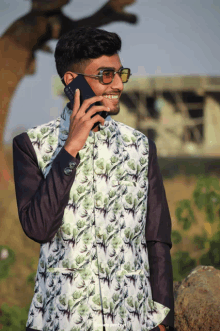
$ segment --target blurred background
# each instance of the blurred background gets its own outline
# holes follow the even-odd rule
[[[138,0],[123,8],[129,16],[128,20],[118,18],[98,27],[120,34],[122,41],[122,49],[120,55],[123,66],[131,68],[132,76],[125,86],[121,99],[121,112],[113,118],[139,130],[155,142],[171,215],[173,231],[173,247],[171,251],[173,262],[175,280],[182,280],[194,266],[202,263],[218,267],[220,263],[219,252],[213,260],[212,247],[213,243],[219,243],[220,233],[219,223],[220,207],[219,183],[220,169],[220,68],[219,63],[220,41],[220,8],[219,1],[193,0],[166,0]],[[19,80],[10,103],[3,139],[6,160],[12,175],[12,155],[11,146],[13,137],[31,127],[51,121],[60,115],[66,102],[62,85],[56,71],[53,53],[57,42],[56,38],[50,38],[43,47],[34,51],[34,67]],[[13,304],[20,308],[28,307],[33,294],[34,279],[39,255],[39,245],[26,237],[21,228],[17,213],[13,182],[6,189],[1,188],[1,211],[2,221],[0,227],[0,304],[7,303],[10,308]],[[5,0],[0,2],[1,21],[0,26],[1,36],[17,20],[31,11],[31,0]],[[90,16],[107,4],[105,0],[92,0],[67,0],[61,11],[74,21]],[[36,0],[35,5],[41,7],[44,1]],[[26,319],[26,309],[20,313]],[[7,315],[5,307],[3,316]],[[8,307],[8,316],[11,311]]]

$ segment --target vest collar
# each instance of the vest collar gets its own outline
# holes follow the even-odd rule
[[[100,140],[106,141],[107,140],[108,142],[113,138],[119,133],[119,130],[118,125],[116,121],[112,119],[110,115],[108,115],[105,119],[104,125],[103,126],[100,122],[99,127],[99,131],[95,132],[91,130],[87,139],[90,143],[97,139]],[[68,103],[61,114],[61,122],[62,132],[66,134],[68,137],[70,121],[70,117],[72,113],[72,110],[67,106],[71,104],[69,103]]]

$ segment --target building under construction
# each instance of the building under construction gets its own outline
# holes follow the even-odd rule
[[[164,157],[185,156],[190,155],[200,157],[220,157],[220,77],[216,76],[163,76],[155,77],[131,76],[129,83],[124,85],[124,90],[120,100],[121,108],[120,113],[113,118],[139,130],[155,141],[157,148],[158,156]],[[56,94],[63,94],[63,86],[59,86],[57,79],[55,85],[56,89]]]

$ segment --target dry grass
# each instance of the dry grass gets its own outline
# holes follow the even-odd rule
[[[7,192],[2,191],[0,190],[0,197],[2,202],[1,207],[0,240],[1,245],[7,245],[15,251],[16,255],[16,261],[10,272],[10,276],[5,280],[0,281],[0,307],[3,302],[6,302],[10,305],[17,305],[22,307],[30,303],[33,295],[33,289],[25,282],[29,274],[37,269],[40,245],[31,240],[24,234],[19,221],[17,213],[17,208],[15,198],[14,185],[11,183]],[[180,230],[180,227],[175,218],[176,203],[182,199],[190,199],[196,183],[196,177],[191,177],[179,176],[175,178],[163,180],[167,196],[172,222],[172,230]],[[192,227],[185,237],[182,243],[172,248],[171,254],[174,254],[177,249],[187,250],[191,252],[193,257],[196,257],[202,253],[198,252],[188,238],[187,236],[201,233],[204,226],[204,216],[200,213],[196,211],[195,212],[198,222],[197,226]],[[6,146],[6,157],[11,170],[12,168],[12,163],[11,148]]]

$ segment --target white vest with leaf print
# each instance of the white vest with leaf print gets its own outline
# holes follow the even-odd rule
[[[77,168],[75,179],[70,191],[68,204],[65,209],[61,226],[51,242],[41,244],[40,255],[33,298],[30,308],[26,326],[37,330],[50,331],[144,331],[150,330],[162,322],[169,312],[169,308],[152,300],[152,294],[149,279],[149,269],[148,254],[145,236],[145,228],[147,208],[148,180],[148,167],[149,147],[147,137],[138,131],[114,120],[109,115],[98,132],[91,131],[84,146],[79,152],[80,162]],[[59,118],[46,124],[30,129],[27,133],[36,152],[39,167],[45,178],[50,170],[52,163],[67,139],[71,112],[67,105]]]

